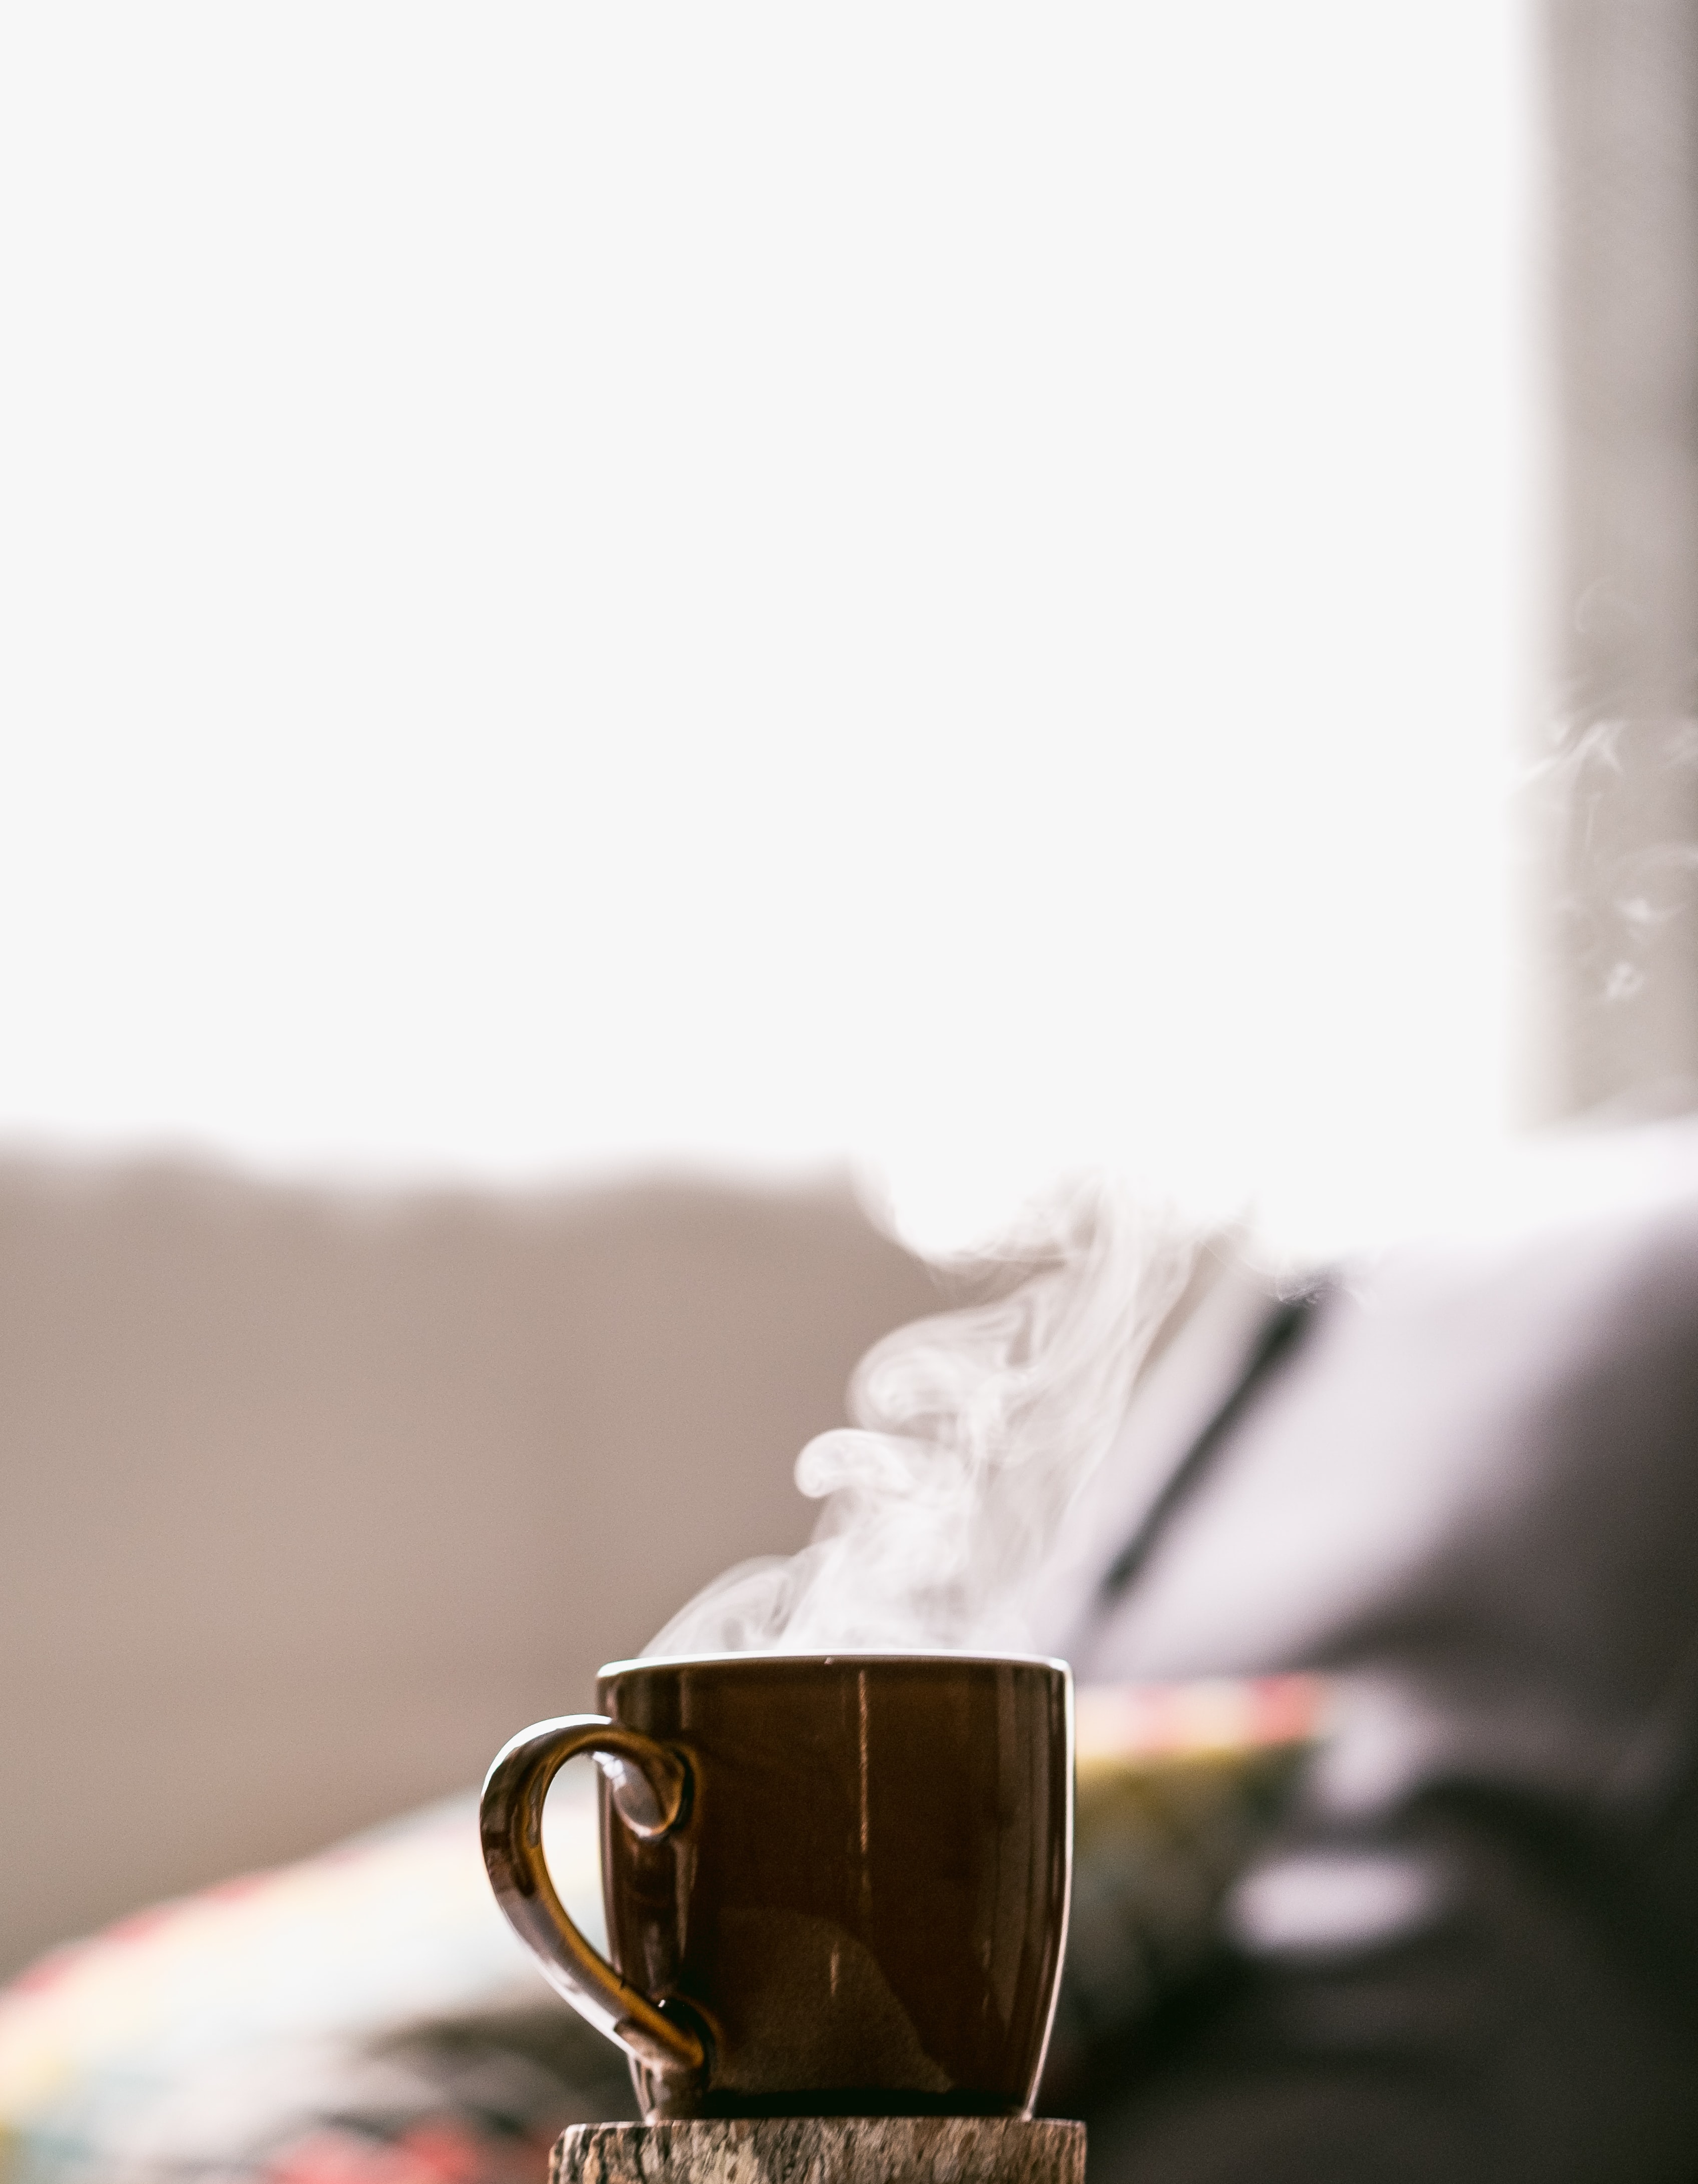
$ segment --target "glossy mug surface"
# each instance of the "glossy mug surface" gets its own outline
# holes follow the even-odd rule
[[[1065,1665],[1036,1658],[938,1655],[750,1655],[613,1663],[598,1678],[599,1713],[536,1724],[503,1748],[485,1785],[483,1852],[498,1900],[558,1990],[631,2054],[639,2098],[649,2117],[856,2114],[1027,2114],[1049,2037],[1066,1929],[1072,1814],[1072,1696]],[[602,1861],[611,1964],[572,1926],[548,1880],[540,1841],[543,1800],[559,1765],[583,1752],[601,1765]]]

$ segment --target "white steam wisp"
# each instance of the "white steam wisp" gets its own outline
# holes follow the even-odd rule
[[[732,1568],[699,1595],[650,1641],[649,1655],[748,1651],[1025,1650],[1029,1645],[1028,1610],[1047,1552],[1070,1504],[1103,1455],[1121,1420],[1138,1369],[1189,1275],[1194,1248],[1173,1219],[1152,1214],[1116,1185],[1095,1178],[1061,1190],[998,1247],[990,1266],[1030,1269],[1010,1293],[909,1325],[882,1339],[859,1363],[849,1395],[854,1427],[825,1433],[806,1446],[795,1468],[800,1491],[825,1503],[811,1542],[793,1557],[762,1557]]]

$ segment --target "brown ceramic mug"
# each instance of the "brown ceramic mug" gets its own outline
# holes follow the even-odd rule
[[[483,1852],[498,1901],[558,1991],[628,2053],[648,2117],[857,2114],[1029,2114],[1049,2036],[1065,1942],[1071,1858],[1072,1768],[1071,1680],[1061,1662],[942,1654],[795,1656],[766,1654],[620,1662],[600,1672],[598,1713],[543,1722],[513,1739],[496,1758],[482,1793]],[[543,1799],[555,1772],[575,1754],[593,1753],[601,1767],[602,1868],[611,1964],[592,1947],[569,1919],[549,1880],[540,1840]]]

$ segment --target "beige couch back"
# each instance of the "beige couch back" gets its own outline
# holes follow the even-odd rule
[[[0,1975],[53,1942],[159,1895],[287,1857],[478,1778],[500,1741],[529,1719],[588,1704],[597,1662],[637,1649],[693,1590],[735,1558],[799,1545],[814,1516],[789,1479],[802,1441],[840,1418],[846,1375],[870,1340],[938,1303],[925,1271],[871,1228],[845,1190],[762,1193],[675,1182],[514,1196],[457,1191],[354,1197],[159,1165],[86,1170],[0,1162]]]

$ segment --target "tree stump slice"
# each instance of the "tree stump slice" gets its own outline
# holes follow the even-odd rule
[[[565,2131],[554,2149],[550,2184],[1083,2184],[1086,2132],[1083,2125],[1068,2121],[1000,2118],[839,2116],[577,2126]]]

